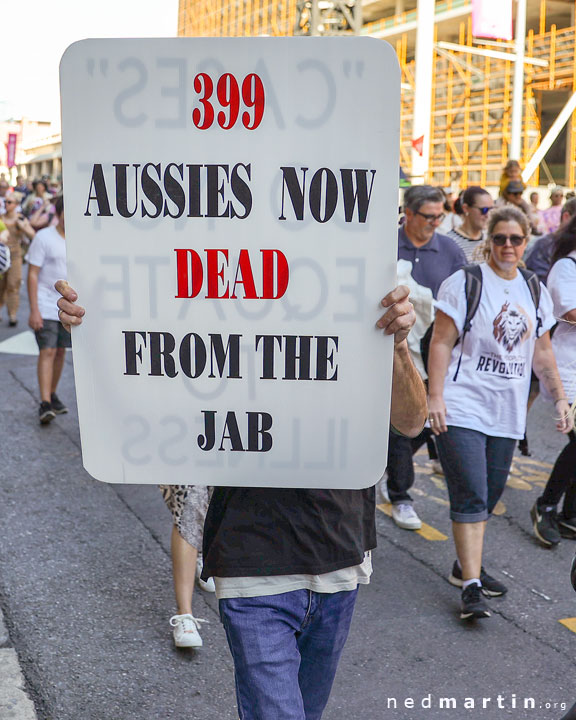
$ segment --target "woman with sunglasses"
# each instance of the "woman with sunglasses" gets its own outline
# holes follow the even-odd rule
[[[462,249],[468,263],[480,262],[477,256],[478,248],[483,244],[489,212],[495,204],[489,192],[480,186],[470,186],[460,194],[455,203],[455,211],[464,218],[462,223],[458,228],[454,228],[447,233]]]
[[[569,403],[576,402],[576,215],[556,234],[554,250],[552,256],[552,267],[548,276],[547,286],[553,299],[555,315],[559,322],[553,336],[552,343],[560,374]],[[548,547],[557,545],[561,539],[561,533],[576,536],[576,435],[572,429],[569,435],[569,441],[558,457],[541,497],[537,500],[531,511],[534,533],[541,543]],[[562,511],[557,515],[557,506],[564,496]]]
[[[20,289],[22,278],[22,246],[28,244],[34,236],[35,232],[30,223],[18,210],[21,199],[19,194],[13,192],[6,195],[5,200],[5,214],[1,217],[8,231],[8,238],[6,243],[10,250],[11,256],[11,267],[0,279],[0,310],[6,303],[8,312],[9,325],[13,327],[17,325],[17,316],[20,300]]]
[[[508,206],[491,211],[484,254],[486,261],[479,266],[482,276],[480,300],[472,321],[465,327],[467,310],[466,275],[461,269],[442,282],[436,304],[437,310],[429,357],[429,420],[436,439],[450,497],[450,511],[457,558],[449,578],[451,583],[462,588],[461,619],[484,618],[490,615],[484,596],[502,596],[508,589],[485,571],[482,564],[483,541],[486,523],[505,487],[516,442],[524,436],[531,371],[532,367],[555,401],[558,416],[557,429],[566,434],[572,429],[571,416],[553,354],[548,330],[554,325],[552,301],[546,289],[538,284],[539,298],[535,299],[528,282],[518,270],[526,245],[529,226],[526,216],[518,209]]]

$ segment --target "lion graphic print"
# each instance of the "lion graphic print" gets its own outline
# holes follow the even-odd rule
[[[522,343],[530,336],[532,325],[529,316],[523,308],[517,304],[512,308],[509,302],[505,302],[493,323],[493,333],[494,337],[505,349],[509,353]]]
[[[552,300],[546,288],[542,285],[539,305],[537,313],[527,282],[519,272],[514,279],[501,278],[489,265],[481,264],[482,288],[478,309],[471,322],[469,331],[464,335],[467,306],[465,275],[463,271],[455,273],[444,281],[438,294],[436,308],[451,318],[461,338],[452,351],[444,386],[444,400],[447,411],[447,424],[474,430],[487,435],[520,439],[524,434],[533,355],[537,344],[536,330],[538,324],[540,337],[554,325]]]

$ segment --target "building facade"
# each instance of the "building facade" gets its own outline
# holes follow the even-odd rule
[[[33,147],[43,138],[52,133],[52,126],[50,121],[38,120],[27,118],[0,120],[0,130],[1,146],[4,150],[4,155],[0,157],[0,173],[15,181],[16,173],[30,176],[25,166],[26,158],[29,153],[28,148]],[[15,165],[9,168],[7,154],[8,138],[12,135],[16,135],[15,158]]]
[[[18,173],[29,179],[38,179],[45,176],[58,183],[62,181],[62,142],[60,133],[50,133],[45,136],[24,144],[17,165]]]
[[[428,0],[435,3],[433,53],[432,106],[429,137],[430,159],[423,180],[445,186],[498,185],[503,165],[510,156],[512,131],[512,102],[515,50],[513,42],[483,40],[472,35],[472,0]],[[396,49],[402,71],[402,122],[401,163],[408,176],[412,173],[414,136],[415,54],[418,21],[417,0],[357,0],[316,2],[301,0],[180,0],[178,34],[182,36],[239,36],[353,33],[384,39]],[[527,0],[520,162],[523,167],[530,159],[561,110],[576,91],[576,0]],[[530,185],[558,183],[574,188],[576,183],[576,112],[571,117],[530,179]],[[361,8],[361,23],[356,27],[338,19]],[[319,7],[323,10],[315,23],[311,23],[312,12]]]

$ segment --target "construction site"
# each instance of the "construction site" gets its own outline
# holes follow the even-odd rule
[[[498,186],[503,166],[510,158],[520,161],[526,186],[562,185],[573,190],[576,184],[576,0],[510,0],[512,34],[507,37],[474,36],[473,29],[474,0],[180,0],[178,27],[179,36],[224,36],[363,35],[385,40],[395,48],[402,72],[401,129],[401,168],[413,182],[427,182],[455,189],[471,185]],[[504,12],[507,2],[497,3]]]

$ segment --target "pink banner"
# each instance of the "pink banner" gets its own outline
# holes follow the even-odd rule
[[[11,168],[15,166],[16,149],[17,139],[17,133],[9,133],[8,136],[8,141],[6,146],[7,150],[7,167]]]
[[[472,0],[472,33],[474,37],[491,38],[505,40],[513,40],[512,0]]]

